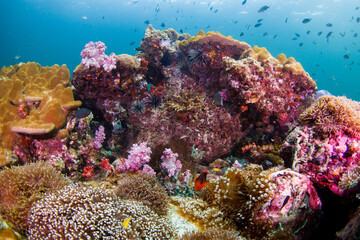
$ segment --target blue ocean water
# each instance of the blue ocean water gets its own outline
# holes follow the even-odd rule
[[[319,89],[326,89],[334,95],[344,95],[359,102],[360,95],[360,2],[351,0],[296,0],[292,1],[274,0],[212,0],[163,0],[159,1],[148,0],[13,0],[11,1],[0,1],[0,21],[2,33],[0,39],[0,66],[7,66],[22,62],[35,61],[45,66],[66,64],[72,73],[81,60],[80,52],[89,41],[103,41],[108,47],[106,53],[125,53],[133,55],[143,36],[148,22],[156,29],[164,29],[171,28],[194,35],[200,30],[209,31],[218,31],[224,35],[230,35],[236,39],[247,42],[252,46],[266,47],[274,57],[283,52],[288,57],[292,56],[303,65],[304,69],[316,80]],[[264,11],[258,12],[264,5],[270,7]],[[303,23],[304,19],[309,19],[307,23]]]

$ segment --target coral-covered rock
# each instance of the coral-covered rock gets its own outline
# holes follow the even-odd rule
[[[359,165],[360,159],[359,153],[360,147],[360,140],[342,133],[336,134],[330,134],[327,138],[323,139],[322,135],[312,127],[304,126],[302,127],[297,127],[289,133],[281,150],[280,154],[288,165],[291,165],[294,170],[304,174],[308,175],[315,184],[322,187],[326,187],[336,194],[343,195],[356,191],[359,187],[360,173],[360,169]]]
[[[225,217],[233,220],[237,225],[242,235],[246,237],[264,239],[278,239],[286,236],[287,239],[302,238],[306,236],[313,230],[312,225],[307,223],[314,222],[317,210],[321,209],[321,203],[315,189],[312,185],[308,177],[291,170],[281,170],[274,168],[263,171],[261,166],[252,164],[245,168],[241,168],[231,167],[224,175],[217,179],[211,181],[204,189],[202,196],[204,200],[212,206],[216,206],[223,212]]]

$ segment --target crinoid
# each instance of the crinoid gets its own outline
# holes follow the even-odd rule
[[[157,109],[161,107],[162,105],[162,100],[161,96],[154,94],[147,94],[147,96],[144,101],[144,102],[146,106],[147,107],[153,109]]]
[[[207,63],[208,61],[207,57],[205,56],[201,50],[195,49],[190,49],[188,52],[188,58],[190,66],[199,65],[201,65]]]
[[[145,113],[146,109],[144,102],[141,100],[135,100],[135,101],[131,103],[130,110],[133,113],[139,115]]]

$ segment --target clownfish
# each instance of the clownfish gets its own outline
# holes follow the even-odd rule
[[[209,172],[205,171],[199,175],[196,178],[195,176],[194,182],[195,190],[198,191],[199,191],[209,183],[206,181],[206,177],[208,173]]]

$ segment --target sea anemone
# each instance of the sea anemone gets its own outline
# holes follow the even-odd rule
[[[6,168],[0,172],[0,212],[5,218],[16,226],[16,229],[21,231],[26,230],[28,214],[33,203],[43,197],[45,193],[54,190],[59,190],[68,184],[67,179],[53,168],[49,163],[40,161],[38,162],[16,167]]]
[[[144,101],[146,106],[152,109],[156,109],[160,108],[162,104],[162,100],[161,96],[153,94],[148,94]]]
[[[123,199],[126,199],[138,201],[149,207],[159,215],[166,215],[169,206],[168,197],[167,193],[165,189],[158,181],[155,176],[147,174],[140,174],[130,175],[126,174],[126,177],[122,179],[118,186],[116,190],[116,194]]]
[[[135,114],[139,115],[145,113],[146,109],[144,102],[141,100],[136,100],[133,102],[132,103],[130,107],[131,112],[133,112]]]
[[[182,237],[180,240],[216,240],[220,239],[233,240],[239,240],[246,239],[242,237],[238,237],[238,233],[234,231],[225,230],[221,228],[210,228],[212,229],[207,229],[203,232],[195,231],[186,232]]]
[[[110,240],[121,239],[171,239],[173,236],[173,228],[170,224],[167,218],[159,216],[146,206],[139,202],[133,201],[121,200],[115,195],[113,191],[100,188],[82,187],[78,187],[70,185],[59,191],[47,195],[42,199],[36,202],[31,210],[28,221],[28,239],[106,239]],[[131,220],[125,229],[122,225],[126,219]]]

